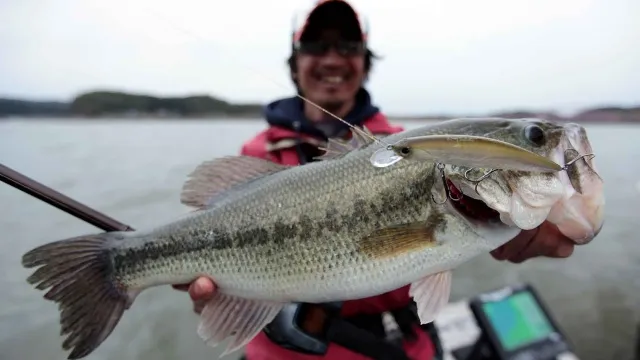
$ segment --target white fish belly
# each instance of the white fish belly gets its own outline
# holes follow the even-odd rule
[[[304,256],[294,256],[290,253],[283,253],[279,256],[260,257],[256,254],[240,256],[232,251],[227,251],[227,256],[221,256],[217,266],[210,268],[207,274],[215,280],[221,291],[227,294],[246,298],[279,301],[306,302],[318,302],[339,301],[363,298],[391,291],[411,283],[428,275],[452,269],[480,253],[488,251],[487,243],[480,238],[472,241],[446,242],[438,246],[387,258],[372,259],[353,251],[320,251]]]

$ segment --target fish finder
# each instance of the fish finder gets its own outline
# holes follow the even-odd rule
[[[458,360],[553,360],[560,359],[571,353],[571,347],[563,333],[532,286],[528,284],[524,284],[513,287],[508,287],[479,295],[471,299],[469,306],[480,329],[480,335],[474,345],[456,351],[454,355]]]

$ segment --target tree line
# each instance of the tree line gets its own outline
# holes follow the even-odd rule
[[[81,94],[69,102],[43,101],[32,101],[20,99],[0,98],[0,117],[16,116],[27,117],[63,117],[86,118],[98,117],[129,118],[159,118],[200,117],[200,118],[241,116],[246,117],[261,117],[263,105],[255,103],[243,104],[232,103],[209,95],[198,95],[182,97],[161,97],[112,91],[94,91]],[[640,123],[640,107],[620,107],[610,106],[587,109],[572,116],[563,116],[552,112],[518,111],[501,112],[487,115],[508,118],[516,118],[537,117],[560,122],[570,121],[579,123],[606,122]],[[422,116],[401,117],[405,119],[446,119],[454,117],[449,115],[434,116],[426,114]],[[474,114],[465,116],[486,116]]]
[[[90,117],[113,116],[158,116],[177,117],[229,115],[252,115],[259,114],[262,110],[263,104],[234,104],[227,101],[206,95],[198,95],[182,97],[160,97],[109,91],[95,91],[79,95],[69,102],[39,101],[31,101],[19,99],[0,99],[0,116],[71,116]]]

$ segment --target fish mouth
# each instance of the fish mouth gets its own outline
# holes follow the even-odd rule
[[[584,245],[592,241],[601,232],[604,222],[604,198],[602,192],[597,191],[591,194],[582,194],[577,192],[567,183],[563,183],[563,195],[553,199],[547,199],[548,204],[538,207],[531,207],[516,189],[502,197],[507,202],[496,201],[488,196],[482,191],[469,191],[469,186],[463,182],[457,184],[449,178],[445,178],[445,184],[449,193],[446,205],[475,228],[487,228],[498,229],[515,228],[523,230],[529,230],[537,227],[546,221],[554,224],[562,234],[576,245]]]
[[[494,224],[502,223],[500,213],[496,210],[491,208],[483,201],[464,194],[450,179],[445,179],[445,183],[451,196],[448,200],[450,200],[454,209],[468,220],[475,222],[478,222]]]
[[[566,126],[565,130],[566,136],[565,142],[553,150],[549,156],[557,163],[562,164],[573,162],[569,168],[555,173],[544,173],[502,170],[492,172],[478,181],[472,181],[459,169],[452,168],[443,178],[444,186],[448,193],[447,206],[476,228],[516,228],[527,230],[536,228],[545,222],[553,223],[563,235],[577,245],[583,245],[592,241],[600,232],[604,224],[604,210],[605,200],[603,188],[603,181],[598,174],[592,158],[575,155],[593,153],[582,128]]]

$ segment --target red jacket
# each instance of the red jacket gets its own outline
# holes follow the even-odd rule
[[[297,136],[295,132],[281,127],[270,127],[257,135],[242,146],[241,154],[267,159],[278,163],[290,165],[300,165],[300,160],[291,140]],[[285,349],[271,342],[262,331],[247,346],[245,350],[247,360],[318,360],[322,359],[339,360],[367,360],[368,358],[332,343],[325,356],[307,355]],[[379,313],[407,306],[412,301],[408,294],[409,285],[381,295],[364,299],[347,301],[343,303],[342,316],[349,316],[361,313]],[[416,326],[416,339],[410,343],[405,340],[404,347],[407,355],[416,360],[431,360],[434,355],[434,347],[429,337]],[[363,123],[372,133],[379,135],[386,135],[403,131],[402,127],[391,125],[383,114],[377,113]],[[318,145],[318,140],[304,135],[299,135],[303,141]]]

